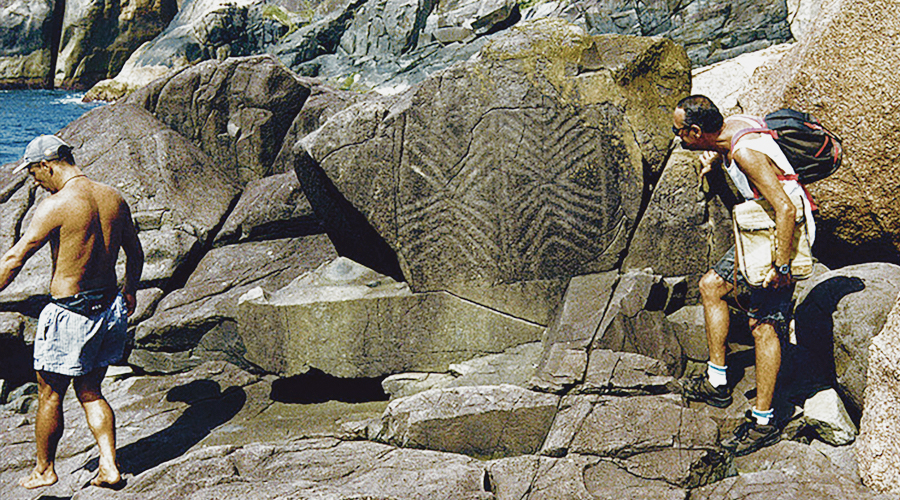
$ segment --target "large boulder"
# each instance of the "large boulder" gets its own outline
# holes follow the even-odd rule
[[[135,95],[133,102],[141,102],[163,122],[195,143],[223,168],[236,169],[242,184],[273,174],[272,166],[291,125],[310,93],[309,85],[301,80],[271,56],[264,55],[205,62],[170,76],[151,87],[146,94]]]
[[[828,0],[823,2],[817,20],[806,35],[782,58],[761,68],[754,76],[752,83],[739,99],[746,113],[760,114],[785,106],[810,112],[825,125],[843,138],[844,154],[843,166],[829,178],[812,184],[810,188],[820,207],[821,222],[817,246],[819,257],[833,268],[841,265],[876,260],[900,262],[900,214],[895,208],[894,194],[900,175],[896,168],[900,125],[894,120],[900,89],[900,78],[894,68],[900,49],[896,41],[898,26],[896,17],[883,15],[895,6],[893,2],[885,0],[862,2],[850,0]]]
[[[130,206],[146,256],[142,280],[149,283],[167,283],[171,278],[184,279],[178,274],[196,265],[200,253],[210,241],[240,191],[236,173],[212,161],[205,153],[141,108],[122,103],[93,109],[57,134],[73,146],[76,162],[89,177],[117,188]],[[32,257],[14,282],[0,294],[0,302],[19,302],[49,294],[50,255],[47,247]],[[41,201],[47,193],[40,191],[34,199],[27,195],[14,195],[11,199],[24,206],[2,208],[23,215],[16,223],[24,227],[29,222],[34,203]],[[19,189],[27,191],[35,189],[30,183]]]
[[[55,72],[56,87],[87,89],[99,81],[116,76],[131,53],[144,43],[150,41],[163,31],[178,11],[178,2],[171,0],[114,1],[108,2],[93,0],[70,0],[66,2]]]
[[[45,0],[34,1],[24,0],[4,0],[0,5],[0,88],[53,88],[53,63],[54,41],[59,39],[53,36],[60,30],[65,3],[61,1]]]
[[[246,359],[265,371],[283,376],[300,375],[314,368],[334,376],[347,378],[374,377],[405,371],[442,372],[450,364],[483,355],[501,352],[510,347],[538,340],[544,330],[541,326],[515,318],[444,292],[412,293],[408,286],[342,257],[302,276],[282,289],[269,292],[262,288],[254,288],[241,298],[238,315],[238,331],[247,350]]]
[[[368,223],[396,253],[402,273],[414,291],[463,290],[470,287],[554,279],[615,268],[640,211],[644,166],[660,164],[670,141],[669,114],[677,99],[688,91],[688,62],[680,48],[665,39],[625,37],[588,38],[578,29],[559,20],[547,20],[521,28],[487,46],[478,58],[442,72],[395,100],[371,100],[346,109],[300,142],[308,153],[295,167],[303,187],[333,183],[339,193],[306,192],[332,238],[352,240],[361,249],[376,245],[358,238]],[[366,218],[358,227],[346,223],[355,209]],[[383,264],[360,261],[381,271]]]
[[[559,401],[558,396],[534,392],[510,385],[465,387],[450,389],[435,389],[392,401],[383,414],[383,428],[377,439],[403,447],[430,449],[486,457],[511,456],[534,453],[540,448],[554,419]]]
[[[897,368],[900,364],[900,305],[899,300],[893,308],[883,328],[872,340],[868,350],[868,360],[867,385],[865,391],[865,408],[860,425],[860,433],[856,447],[859,470],[864,483],[875,490],[900,494],[900,451],[897,447],[897,437],[900,433],[900,421],[897,417],[897,409],[900,404],[900,373]]]
[[[689,296],[698,297],[698,280],[734,243],[727,204],[714,195],[728,196],[718,175],[711,174],[710,182],[701,183],[698,154],[678,148],[671,155],[653,192],[648,206],[638,224],[622,266],[623,270],[642,270],[650,268],[656,273],[665,276],[687,276]]]
[[[795,313],[795,329],[797,345],[807,350],[810,357],[800,366],[786,366],[785,370],[800,384],[811,378],[815,381],[835,382],[849,404],[848,411],[857,416],[863,411],[869,347],[872,338],[881,331],[890,312],[900,294],[900,266],[886,263],[871,263],[845,267],[827,272],[798,286]]]
[[[227,321],[235,322],[238,310],[238,298],[254,286],[278,290],[300,275],[338,257],[325,235],[254,242],[219,247],[207,253],[200,262],[183,287],[169,294],[159,303],[153,316],[138,325],[135,335],[135,343],[138,348],[171,352],[188,350],[196,346],[202,337],[213,328]]]

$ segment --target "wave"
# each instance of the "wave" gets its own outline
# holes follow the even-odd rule
[[[84,93],[80,93],[76,94],[69,94],[63,97],[61,97],[51,102],[54,104],[61,104],[65,105],[78,104],[84,104],[83,101]]]

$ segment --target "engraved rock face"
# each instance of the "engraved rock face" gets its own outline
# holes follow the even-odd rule
[[[478,57],[433,76],[418,87],[396,98],[366,101],[337,114],[318,131],[300,141],[308,154],[299,156],[295,168],[303,186],[313,185],[312,179],[326,177],[338,191],[333,198],[307,195],[328,230],[363,248],[368,246],[334,198],[349,203],[396,253],[403,275],[414,291],[452,290],[474,286],[556,279],[616,268],[637,220],[642,201],[645,167],[659,161],[669,142],[669,115],[678,98],[689,92],[688,61],[682,49],[665,40],[628,37],[586,37],[580,29],[557,19],[533,23],[489,43]],[[353,257],[377,269],[380,263]]]

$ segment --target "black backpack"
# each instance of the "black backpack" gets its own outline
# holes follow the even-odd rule
[[[842,156],[841,138],[834,133],[826,129],[811,115],[784,107],[766,115],[761,127],[744,129],[736,133],[732,140],[732,145],[743,135],[749,133],[766,133],[772,135],[794,169],[800,183],[807,184],[826,178],[835,172],[840,167]]]

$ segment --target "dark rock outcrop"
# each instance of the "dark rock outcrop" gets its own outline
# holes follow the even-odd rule
[[[160,35],[131,53],[117,79],[102,81],[85,97],[89,99],[97,97],[116,99],[141,87],[173,70],[180,70],[207,60],[265,54],[265,47],[273,44],[290,30],[296,16],[284,10],[278,2],[265,3],[259,0],[228,2],[217,0],[188,0],[183,3],[172,21]],[[295,9],[300,10],[294,2],[287,2]]]
[[[242,184],[276,173],[271,170],[286,134],[310,93],[310,88],[270,55],[205,62],[168,77],[134,98],[134,102],[143,104],[161,121],[196,144],[223,168],[236,171]]]
[[[900,269],[897,265],[884,263],[868,263],[832,270],[801,284],[797,292],[795,319],[797,343],[809,351],[809,358],[796,375],[801,378],[820,374],[827,383],[832,372],[836,377],[836,382],[850,404],[849,410],[857,416],[863,411],[869,346],[872,338],[882,330],[888,315],[900,294]]]
[[[64,2],[66,10],[59,42],[59,54],[57,58],[55,72],[55,87],[83,89],[89,88],[101,80],[111,78],[119,73],[128,57],[144,43],[153,39],[163,31],[178,11],[177,0],[110,1],[104,2],[92,0],[68,0]]]
[[[0,88],[52,88],[56,51],[59,40],[59,32],[62,25],[64,2],[52,0],[31,1],[25,0],[8,0],[0,4]]]

